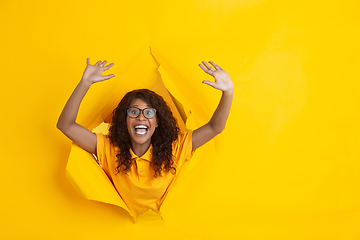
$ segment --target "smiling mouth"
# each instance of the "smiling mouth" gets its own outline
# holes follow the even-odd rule
[[[134,127],[135,131],[136,134],[141,136],[146,134],[148,130],[148,127],[144,125],[137,125]]]

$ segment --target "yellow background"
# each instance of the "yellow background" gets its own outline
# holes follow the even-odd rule
[[[360,59],[360,1],[311,1],[245,0],[122,1],[32,1],[0,0],[1,42],[1,122],[2,132],[0,234],[1,239],[257,239],[312,239],[316,240],[329,239],[351,240],[360,239],[360,124]],[[109,72],[117,76],[109,81],[92,86],[81,107],[78,122],[91,129],[108,117],[124,93],[135,88],[153,88],[159,76],[171,94],[192,113],[187,126],[191,129],[198,127],[209,119],[217,104],[221,93],[200,82],[210,78],[196,65],[203,60],[211,60],[223,67],[231,76],[236,87],[232,111],[225,131],[197,152],[195,163],[186,175],[181,177],[163,205],[163,211],[167,218],[166,223],[144,219],[134,225],[129,214],[119,207],[82,198],[64,176],[71,145],[69,141],[55,126],[62,108],[81,77],[88,56],[93,63],[101,59],[116,63]]]

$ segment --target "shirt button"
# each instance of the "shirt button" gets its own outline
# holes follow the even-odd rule
[[[141,173],[143,170],[140,170]]]

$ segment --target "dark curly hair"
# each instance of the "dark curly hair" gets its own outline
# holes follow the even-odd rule
[[[118,164],[116,168],[117,173],[123,171],[126,175],[130,170],[132,163],[130,151],[131,145],[130,133],[128,133],[126,120],[127,116],[126,110],[130,105],[133,100],[138,98],[143,100],[150,106],[156,109],[156,115],[158,123],[158,126],[153,134],[151,138],[153,160],[152,161],[152,167],[155,173],[154,177],[162,176],[161,171],[176,173],[172,151],[172,143],[177,140],[178,136],[179,128],[175,119],[169,107],[162,97],[150,90],[146,89],[138,89],[127,93],[120,102],[118,106],[114,109],[109,130],[109,138],[112,145],[119,148],[119,151],[116,156]]]

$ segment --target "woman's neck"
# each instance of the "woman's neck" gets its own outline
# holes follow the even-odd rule
[[[139,144],[132,142],[132,150],[135,154],[136,156],[140,157],[146,153],[150,146],[150,143]]]

